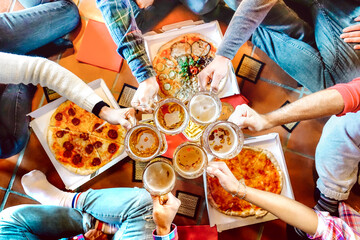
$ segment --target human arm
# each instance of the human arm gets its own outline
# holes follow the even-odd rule
[[[206,86],[210,79],[212,79],[211,86],[212,90],[217,90],[220,80],[226,76],[229,62],[233,59],[238,50],[250,37],[266,16],[268,13],[278,0],[243,0],[237,8],[227,29],[224,37],[217,51],[216,56],[213,61],[214,63],[209,64],[206,68],[201,71],[199,75],[199,84],[202,90]]]
[[[360,24],[356,24],[345,28],[343,30],[343,34],[340,35],[340,38],[343,38],[345,42],[350,43],[354,43],[354,49],[356,50],[360,50]],[[360,16],[359,16],[353,20],[360,22]]]
[[[31,84],[45,86],[54,90],[71,101],[88,111],[98,114],[107,108],[101,97],[96,94],[90,87],[74,74],[57,64],[45,58],[24,56],[0,52],[0,65],[2,69],[0,72],[0,83],[9,84],[20,84],[18,83]],[[125,127],[129,127],[129,119],[132,119],[132,114],[128,114],[128,119],[124,118],[115,119],[111,116],[120,116],[125,110],[113,109],[109,109],[106,114],[103,114],[99,117],[113,124],[121,124]]]
[[[136,0],[136,2],[139,7],[139,8],[143,9],[148,7],[152,5],[154,1],[155,0]]]
[[[317,230],[318,220],[317,214],[310,208],[292,199],[276,194],[252,188],[247,186],[245,187],[239,183],[227,166],[225,162],[215,162],[213,161],[208,164],[207,172],[210,176],[218,178],[220,183],[225,190],[232,194],[237,194],[237,196],[243,196],[245,193],[245,200],[270,212],[285,222],[302,230],[311,235],[315,234],[316,230]]]
[[[172,193],[168,193],[165,197],[167,199],[166,201],[162,202],[161,198],[165,198],[163,197],[165,196],[160,197],[158,196],[153,196],[153,218],[156,225],[156,230],[155,230],[153,235],[160,236],[174,235],[175,238],[170,238],[173,239],[177,239],[177,232],[176,227],[174,224],[174,229],[171,230],[172,222],[177,212],[179,207],[180,207],[181,201],[174,196],[173,197]],[[174,234],[172,234],[172,231],[174,231]]]

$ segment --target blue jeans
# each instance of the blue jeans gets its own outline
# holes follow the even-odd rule
[[[348,197],[351,189],[356,182],[358,177],[358,165],[360,162],[360,110],[356,113],[348,113],[344,116],[339,117],[333,116],[329,120],[325,125],[320,140],[316,149],[316,153],[315,158],[316,168],[319,178],[317,181],[317,188],[327,197],[338,200],[346,200]]]
[[[272,8],[258,28],[254,32],[251,40],[253,44],[262,50],[283,69],[298,82],[313,92],[327,88],[337,83],[341,83],[348,82],[355,78],[360,76],[360,51],[352,49],[353,45],[343,41],[340,37],[343,28],[355,24],[354,18],[360,15],[360,5],[354,0],[344,0],[339,2],[338,0],[288,0],[288,2],[296,2],[304,5],[295,10],[289,7],[281,0]],[[300,13],[306,13],[310,19],[310,24],[299,17]],[[233,1],[232,7],[236,7],[240,1]]]
[[[57,39],[65,35],[74,29],[78,25],[80,18],[76,5],[69,0],[58,0],[50,2],[50,0],[21,0],[20,2],[27,8],[23,10],[9,13],[0,13],[0,51],[19,54],[25,54]]]
[[[148,192],[144,189],[132,188],[111,188],[113,189],[89,190],[81,194],[74,209],[56,206],[40,205],[21,205],[5,209],[0,214],[0,240],[7,240],[12,239],[16,240],[55,239],[69,237],[84,233],[93,227],[93,217],[101,221],[117,225],[119,229],[115,234],[113,239],[152,239],[152,232],[155,228],[152,218],[152,201]]]

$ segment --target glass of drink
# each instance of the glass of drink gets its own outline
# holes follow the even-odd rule
[[[178,134],[184,130],[188,124],[189,120],[189,116],[188,111],[185,106],[183,102],[176,98],[166,98],[157,103],[154,113],[154,122],[157,128],[162,132],[168,135],[174,135]]]
[[[174,153],[173,160],[173,164],[176,172],[181,176],[188,179],[193,179],[201,176],[208,162],[207,155],[204,149],[199,145],[193,142],[185,142],[177,147]]]
[[[170,161],[164,158],[158,157],[148,163],[144,170],[143,175],[143,181],[144,187],[151,195],[158,196],[164,195],[172,191],[175,185],[175,180],[176,178],[174,169]]]
[[[210,92],[202,91],[201,91],[191,96],[193,97],[189,100],[188,107],[191,120],[196,123],[202,125],[207,125],[215,121],[219,118],[221,111],[222,107],[221,102],[218,96]]]
[[[211,124],[206,127],[201,138],[202,147],[203,146],[207,152],[216,157],[222,159],[229,159],[237,156],[240,152],[243,146],[244,140],[244,136],[240,128],[235,124],[231,122],[225,121],[218,121]]]
[[[132,159],[145,162],[150,160],[157,156],[160,152],[163,147],[164,143],[163,144],[163,139],[160,132],[153,126],[149,124],[141,124],[133,127],[126,133],[125,140],[125,149],[128,154]]]

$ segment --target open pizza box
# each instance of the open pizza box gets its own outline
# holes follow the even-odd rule
[[[34,119],[29,123],[35,133],[50,159],[62,180],[67,190],[74,190],[114,165],[127,156],[125,151],[119,156],[93,173],[85,176],[76,174],[69,171],[62,166],[55,158],[48,145],[47,140],[47,129],[49,125],[51,116],[59,105],[67,100],[64,96],[28,114],[30,116]],[[102,79],[98,79],[93,81],[88,84],[104,101],[114,108],[120,108],[110,91]]]
[[[283,186],[282,190],[281,195],[294,199],[294,197],[288,172],[286,164],[281,145],[280,138],[278,133],[270,133],[270,134],[254,137],[249,138],[245,139],[244,145],[258,147],[266,149],[270,151],[278,161],[283,174]],[[272,214],[268,213],[264,217],[260,218],[256,218],[255,216],[246,217],[246,218],[230,216],[221,213],[215,209],[208,203],[207,197],[206,198],[206,203],[209,217],[210,225],[212,228],[215,224],[218,232],[239,227],[250,225],[273,220],[278,218]],[[203,177],[204,183],[205,197],[207,195],[206,175],[204,173]]]
[[[158,51],[161,46],[173,39],[181,35],[189,33],[199,33],[205,36],[214,42],[217,48],[220,44],[223,37],[218,21],[213,21],[208,23],[204,23],[201,21],[194,22],[191,20],[186,21],[164,26],[162,29],[162,33],[157,34],[154,32],[147,33],[144,37],[146,51],[151,62],[152,62]],[[240,91],[232,64],[230,64],[230,72],[227,79],[223,90],[219,94],[220,98],[231,96],[240,93]]]

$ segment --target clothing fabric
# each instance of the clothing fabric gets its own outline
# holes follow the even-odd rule
[[[338,84],[331,87],[328,89],[334,89],[338,91],[341,94],[344,101],[344,107],[343,111],[339,114],[336,116],[342,116],[349,112],[357,112],[360,108],[360,78],[357,78],[346,84]]]
[[[84,233],[93,228],[92,223],[93,217],[101,221],[113,224],[117,224],[119,229],[114,235],[112,239],[116,240],[135,239],[152,239],[152,232],[155,226],[152,220],[152,200],[149,193],[145,189],[133,188],[110,188],[112,189],[90,190],[79,195],[74,208],[44,205],[21,205],[5,209],[0,214],[0,240],[15,240],[55,239],[66,238]]]
[[[351,0],[345,0],[340,3],[336,0],[289,0],[285,2],[281,0],[239,0],[229,6],[238,6],[233,18],[219,47],[217,54],[232,59],[241,45],[251,37],[252,43],[263,51],[292,77],[298,82],[313,92],[330,87],[338,83],[348,82],[360,75],[360,50],[353,50],[353,44],[344,42],[340,37],[343,28],[356,24],[354,19],[360,15],[360,7],[357,1]],[[289,7],[289,3],[300,5]]]
[[[318,225],[316,233],[312,237],[311,235],[307,235],[310,239],[323,240],[343,239],[344,240],[356,240],[360,239],[360,214],[353,209],[349,206],[342,202],[339,205],[339,218],[331,216],[328,212],[324,212],[316,211],[318,218]]]
[[[156,230],[153,231],[153,240],[176,240],[178,239],[177,226],[174,224],[171,225],[171,230],[169,234],[161,236],[156,234]]]

